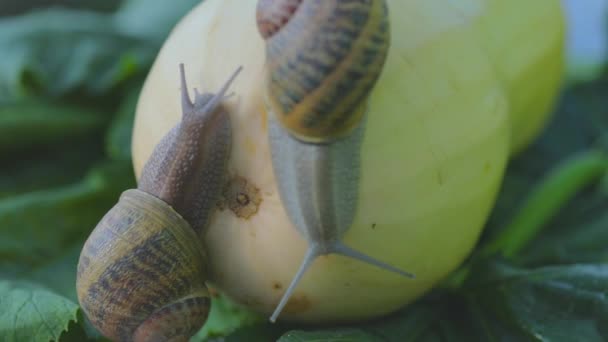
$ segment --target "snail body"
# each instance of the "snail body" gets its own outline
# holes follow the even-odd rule
[[[185,341],[197,332],[206,320],[210,307],[209,293],[205,284],[208,277],[207,255],[199,237],[205,232],[219,195],[231,146],[231,131],[229,117],[220,105],[226,91],[236,74],[224,86],[217,95],[196,93],[194,104],[189,98],[183,65],[181,65],[183,119],[158,144],[145,167],[137,188],[125,191],[115,206],[102,218],[85,243],[79,259],[77,278],[77,291],[80,304],[90,321],[106,336],[117,341]]]
[[[204,240],[209,258],[210,284],[238,303],[270,316],[276,308],[310,248],[307,232],[296,225],[282,191],[289,188],[276,170],[273,158],[292,165],[273,144],[273,134],[285,135],[316,150],[351,140],[349,151],[358,158],[357,187],[346,187],[351,192],[356,191],[354,210],[335,210],[341,223],[336,234],[344,244],[383,262],[416,275],[414,281],[335,253],[316,258],[281,312],[280,319],[304,322],[350,322],[377,317],[394,311],[419,297],[456,268],[473,248],[495,200],[516,133],[511,126],[510,109],[521,105],[508,92],[511,79],[548,94],[555,99],[555,78],[537,77],[537,68],[563,56],[559,0],[547,0],[525,12],[525,22],[518,22],[518,32],[533,30],[534,34],[492,41],[499,53],[490,55],[480,32],[512,32],[505,24],[521,17],[527,1],[478,0],[470,1],[420,0],[389,0],[390,46],[383,68],[364,105],[365,109],[357,124],[330,139],[306,139],[307,133],[295,133],[280,123],[274,105],[269,105],[267,87],[268,76],[267,45],[256,26],[257,0],[206,0],[180,22],[164,45],[146,81],[138,103],[133,140],[134,167],[138,176],[156,143],[180,120],[180,110],[171,87],[175,82],[174,64],[182,59],[189,64],[192,77],[204,80],[205,92],[217,88],[234,65],[243,64],[245,69],[233,89],[237,96],[225,105],[231,116],[233,146],[228,164],[228,184],[237,184],[238,192],[250,197],[247,216],[229,206],[217,212]],[[303,160],[312,154],[295,151],[289,158]],[[189,47],[182,43],[196,35],[198,43]],[[508,63],[495,59],[519,55]],[[343,169],[335,168],[336,174],[347,176]],[[356,139],[357,129],[363,129],[361,139]],[[496,5],[505,10],[487,12]],[[529,119],[545,113],[527,113]],[[278,8],[287,17],[291,12]],[[295,170],[309,175],[314,171]],[[546,72],[559,75],[559,69]]]
[[[304,0],[295,2],[289,0],[268,2],[263,0],[258,3],[257,16],[258,28],[266,43],[266,102],[269,124],[269,140],[273,167],[283,205],[294,226],[307,240],[308,248],[302,263],[270,319],[275,321],[293,293],[302,277],[315,260],[322,255],[340,254],[407,277],[413,275],[347,246],[341,239],[352,225],[358,201],[360,150],[365,131],[365,116],[368,96],[381,72],[389,47],[389,26],[387,5],[384,0],[326,1]],[[289,8],[286,16],[275,8]],[[274,17],[280,17],[276,26]]]

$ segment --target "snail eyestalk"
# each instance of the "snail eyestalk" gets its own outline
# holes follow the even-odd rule
[[[315,244],[310,245],[301,264],[301,265],[293,279],[270,318],[271,323],[275,323],[277,319],[295,290],[295,289],[303,276],[316,259],[320,256],[330,254],[337,254],[366,263],[403,276],[409,278],[414,278],[415,276],[411,273],[402,270],[389,264],[385,263],[370,256],[345,245],[341,241],[336,241],[327,246],[327,251],[325,251]]]

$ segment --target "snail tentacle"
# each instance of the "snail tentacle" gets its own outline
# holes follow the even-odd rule
[[[288,302],[294,291],[301,279],[308,269],[318,257],[324,254],[321,250],[317,244],[311,244],[307,250],[302,262],[296,274],[293,278],[290,284],[285,292],[281,298],[270,318],[270,322],[274,323],[277,319],[284,308]]]
[[[330,248],[331,252],[337,254],[353,259],[366,263],[391,272],[396,273],[408,278],[415,278],[414,274],[400,269],[387,263],[383,262],[364,253],[348,246],[337,240]]]
[[[301,264],[299,268],[275,309],[270,318],[271,323],[275,323],[280,314],[288,302],[298,284],[308,269],[318,257],[329,254],[338,254],[356,260],[378,267],[387,271],[392,272],[410,278],[415,278],[414,274],[402,270],[396,267],[372,257],[362,252],[352,248],[339,241],[334,241],[322,248],[319,244],[311,243],[308,248]]]
[[[330,144],[317,144],[303,143],[281,127],[280,123],[269,115],[269,140],[271,147],[271,155],[281,199],[288,215],[296,228],[307,240],[309,246],[301,266],[283,295],[270,320],[275,321],[288,301],[300,280],[316,258],[323,255],[339,254],[412,279],[414,275],[388,264],[343,244],[340,240],[352,224],[356,211],[360,171],[360,146],[364,137],[365,119],[351,135]]]

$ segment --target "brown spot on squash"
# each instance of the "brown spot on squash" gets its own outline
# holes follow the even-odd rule
[[[253,298],[249,298],[249,299],[244,300],[245,303],[250,306],[258,307],[262,305],[264,303],[258,299]]]
[[[233,176],[226,184],[223,191],[222,196],[217,206],[221,211],[228,208],[238,217],[248,219],[256,214],[262,201],[259,189],[248,181],[246,178],[239,176]]]
[[[273,282],[273,289],[276,290],[281,290],[283,287],[281,283],[279,282]]]
[[[294,294],[288,301],[284,309],[284,312],[293,314],[305,312],[311,308],[311,304],[310,300],[306,296],[302,294],[298,295],[299,294]]]

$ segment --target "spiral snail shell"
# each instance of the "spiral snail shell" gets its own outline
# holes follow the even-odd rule
[[[268,128],[272,162],[281,199],[290,219],[298,231],[306,238],[309,247],[300,267],[270,318],[272,322],[276,321],[306,271],[318,256],[334,253],[358,260],[407,277],[413,275],[349,247],[340,241],[352,224],[357,207],[360,165],[359,153],[364,135],[367,98],[382,70],[389,46],[389,25],[387,5],[384,0],[297,0],[274,1],[261,0],[258,4],[257,13],[258,28],[266,43],[267,78],[266,103],[269,123]]]
[[[285,129],[301,140],[308,142],[327,142],[349,135],[361,121],[366,110],[367,97],[379,76],[387,55],[390,38],[387,4],[382,0],[259,0],[257,11],[257,22],[260,33],[266,42],[267,84],[267,104]]]
[[[204,234],[219,195],[231,146],[231,131],[229,115],[220,105],[229,86],[239,72],[240,67],[217,94],[196,94],[194,104],[189,98],[183,65],[180,65],[183,116],[181,121],[158,144],[143,170],[138,188],[125,191],[118,202],[102,219],[86,241],[80,256],[77,275],[77,291],[80,304],[91,323],[110,339],[118,341],[185,341],[198,331],[206,320],[210,307],[209,293],[205,285],[207,278],[207,260],[204,247],[200,244],[200,235]]]

